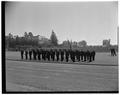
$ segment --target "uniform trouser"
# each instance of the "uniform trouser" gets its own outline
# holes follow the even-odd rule
[[[31,55],[29,55],[30,61],[31,59]]]
[[[84,56],[84,61],[86,61],[87,56]]]
[[[44,60],[44,55],[42,53],[42,60]]]
[[[34,55],[34,60],[36,60],[36,55]]]
[[[57,62],[59,60],[59,56],[57,54]]]
[[[68,62],[68,56],[66,56],[66,62]]]
[[[93,55],[93,62],[95,59],[95,55]]]
[[[55,60],[55,56],[53,54],[53,62]]]
[[[80,61],[80,57],[78,56],[77,55],[77,60]]]
[[[87,61],[91,60],[90,59],[90,56],[87,56]]]
[[[38,60],[41,60],[40,55],[38,55]]]
[[[73,62],[75,62],[75,57],[71,58],[73,59]]]
[[[21,55],[21,59],[23,59],[23,55]]]
[[[61,55],[61,61],[65,60],[64,59],[63,55],[62,57]]]
[[[81,59],[83,62],[83,56],[82,54]]]
[[[28,57],[26,54],[26,61]]]
[[[91,62],[93,57],[94,56],[90,56],[90,58],[89,62]]]
[[[50,61],[50,56],[48,56],[48,61]]]

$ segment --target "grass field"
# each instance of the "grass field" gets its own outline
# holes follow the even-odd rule
[[[62,62],[64,63],[58,62],[47,62],[31,61],[21,60],[20,57],[20,52],[6,52],[6,87],[7,91],[27,91],[31,92],[38,91],[118,91],[118,56],[113,57],[108,53],[97,53],[96,55],[96,59],[94,62],[88,63],[76,63],[68,62],[70,63]]]

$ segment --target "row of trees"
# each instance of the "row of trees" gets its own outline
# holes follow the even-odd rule
[[[16,48],[18,46],[38,46],[36,47],[41,46],[39,43],[39,35],[35,36],[32,34],[32,32],[27,33],[26,31],[24,34],[24,36],[20,37],[17,35],[15,36],[10,33],[6,36],[5,35],[6,41],[5,42],[6,48]],[[52,33],[49,40],[50,40],[51,45],[53,45],[57,46],[58,44],[58,40],[56,36],[56,35],[52,29]]]

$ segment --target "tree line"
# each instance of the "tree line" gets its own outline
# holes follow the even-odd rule
[[[36,46],[36,47],[40,46],[39,42],[39,38],[37,37],[40,35],[34,36],[32,32],[28,32],[28,34],[26,31],[22,37],[17,36],[19,35],[14,36],[14,35],[10,33],[6,36],[5,37],[5,42],[6,48],[16,48],[18,46]],[[58,44],[58,40],[56,35],[53,30],[52,33],[50,37],[50,39],[48,39],[51,45],[53,45],[57,46]]]

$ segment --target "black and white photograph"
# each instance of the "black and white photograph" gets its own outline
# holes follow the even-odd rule
[[[2,4],[5,9],[4,12],[5,26],[5,31],[1,31],[5,33],[5,61],[1,64],[5,67],[3,73],[1,74],[5,75],[5,80],[1,80],[5,82],[5,93],[26,92],[32,93],[36,92],[41,93],[75,93],[89,93],[87,92],[100,93],[104,92],[111,93],[109,92],[118,93],[119,91],[119,83],[118,53],[119,26],[118,23],[118,1],[104,1],[94,2],[96,1],[88,2],[84,2],[80,1],[76,2],[51,2],[13,1],[2,1]]]

